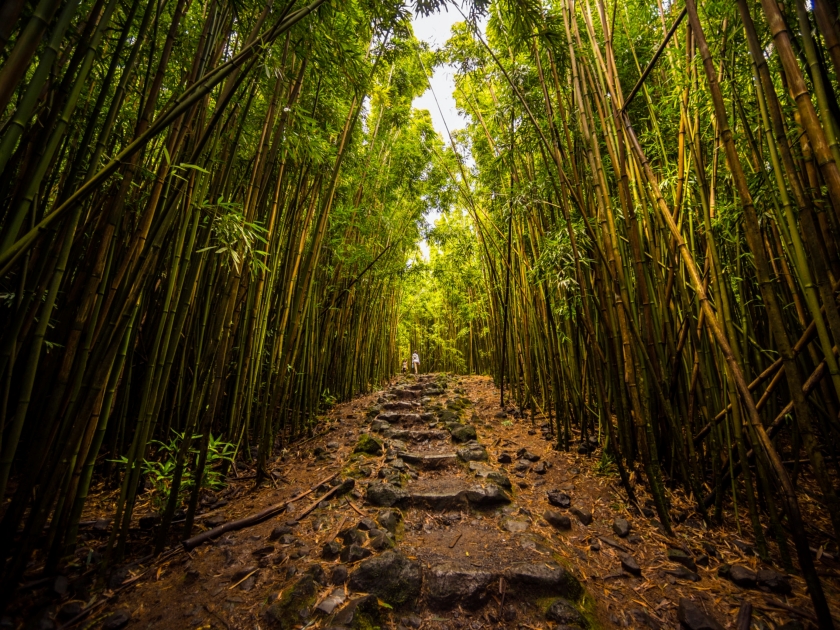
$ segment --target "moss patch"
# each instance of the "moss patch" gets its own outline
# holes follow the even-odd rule
[[[383,448],[381,443],[368,434],[361,434],[354,448],[354,453],[361,453],[369,455],[377,456],[382,454]]]
[[[271,605],[266,612],[266,617],[272,627],[281,630],[291,630],[298,627],[309,618],[311,608],[315,602],[318,590],[317,584],[311,575],[306,575],[297,582],[292,588],[285,592],[279,601]]]

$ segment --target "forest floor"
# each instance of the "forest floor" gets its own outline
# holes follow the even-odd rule
[[[223,534],[187,552],[178,547],[153,563],[127,565],[110,577],[110,590],[94,595],[79,580],[62,583],[62,598],[52,597],[34,628],[60,627],[193,629],[338,628],[680,628],[733,628],[742,603],[751,602],[753,629],[809,628],[812,609],[801,578],[784,576],[763,565],[732,527],[708,529],[687,503],[672,497],[675,538],[665,536],[647,504],[641,514],[630,508],[615,472],[603,467],[599,449],[554,450],[546,426],[498,408],[499,393],[489,378],[424,375],[398,378],[390,388],[333,407],[315,437],[289,446],[273,464],[271,485],[253,489],[253,479],[232,480],[222,495],[207,498],[196,529],[205,531],[308,493],[258,525]],[[836,615],[840,599],[835,558],[822,557],[819,565]],[[107,539],[107,527],[92,519],[84,535],[87,558]],[[138,555],[147,532],[139,512],[135,535]],[[104,495],[91,502],[89,519],[113,499]],[[643,506],[646,498],[642,487],[636,486]]]

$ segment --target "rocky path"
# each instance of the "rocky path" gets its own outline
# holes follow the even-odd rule
[[[330,414],[324,433],[281,454],[272,476],[275,488],[246,493],[244,482],[234,482],[227,499],[209,503],[200,523],[208,530],[276,505],[279,513],[254,526],[210,537],[210,541],[151,566],[134,566],[112,579],[111,587],[124,589],[84,621],[86,627],[121,628],[471,628],[591,629],[612,627],[713,629],[724,628],[808,628],[809,603],[801,580],[761,566],[748,545],[730,532],[712,531],[673,497],[677,538],[667,539],[647,506],[641,514],[628,510],[614,474],[600,463],[600,451],[593,445],[580,445],[575,454],[554,451],[544,428],[498,409],[498,394],[487,377],[407,377],[387,390],[339,406]],[[750,603],[753,625],[742,623]],[[57,617],[68,616],[66,596]],[[836,582],[827,581],[828,592],[837,595]]]

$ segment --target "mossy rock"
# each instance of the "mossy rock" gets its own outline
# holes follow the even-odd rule
[[[460,425],[451,429],[451,436],[454,441],[462,443],[477,439],[477,434],[475,428],[471,425],[466,424]]]
[[[361,453],[376,456],[383,454],[383,447],[381,443],[368,434],[361,434],[354,448],[354,453]]]
[[[291,630],[305,624],[311,613],[311,608],[315,603],[318,591],[318,587],[312,575],[305,575],[290,589],[283,594],[280,600],[270,606],[266,612],[266,617],[271,627],[280,630]]]

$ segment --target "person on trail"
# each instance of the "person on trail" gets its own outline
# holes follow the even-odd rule
[[[414,370],[415,375],[417,375],[420,362],[419,356],[417,352],[414,352],[412,356],[412,362]]]
[[[407,372],[407,360],[403,360],[402,365],[402,373],[404,376]]]

